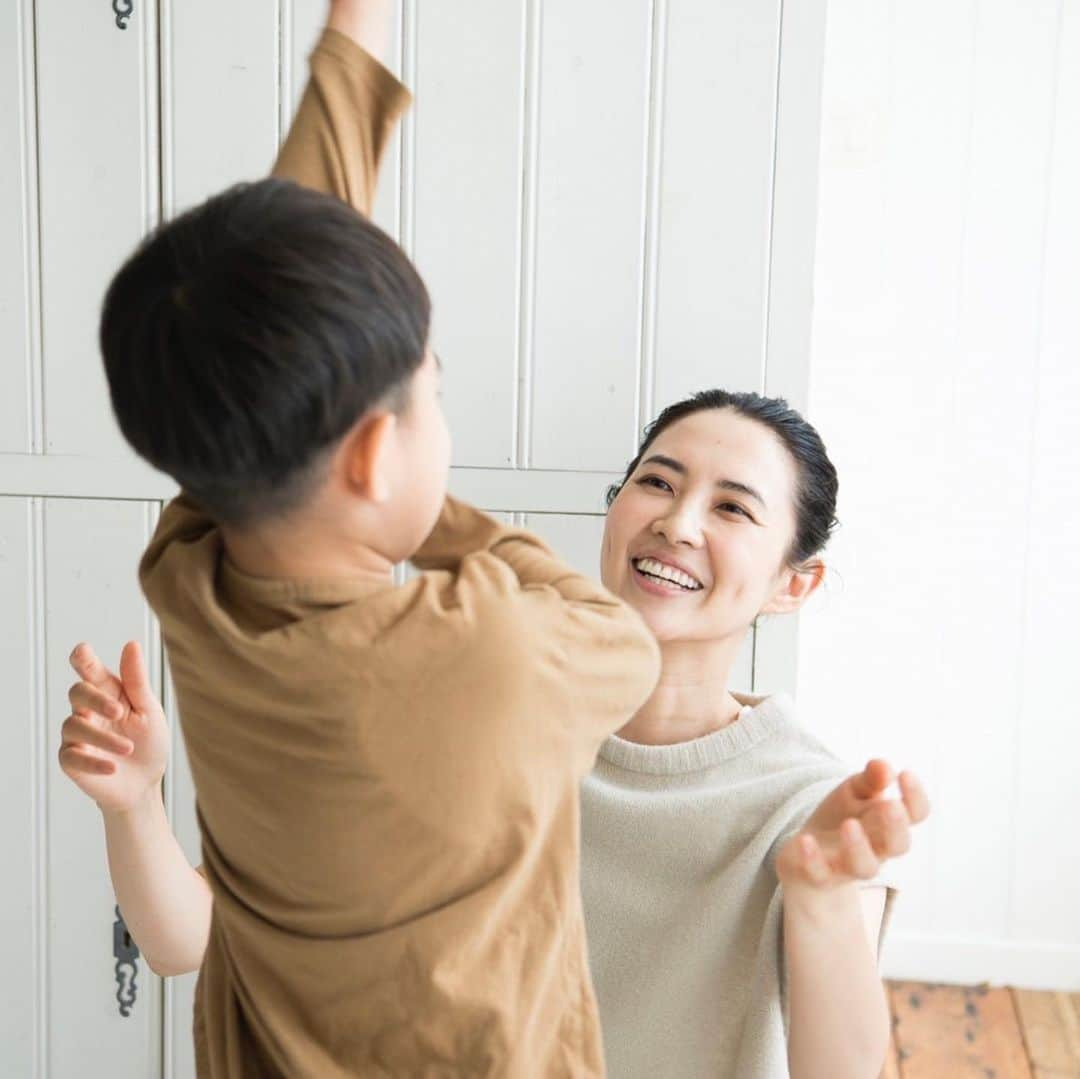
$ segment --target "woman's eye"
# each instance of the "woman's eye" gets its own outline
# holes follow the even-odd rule
[[[637,481],[638,485],[653,487],[657,489],[669,492],[672,490],[669,484],[660,478],[655,476],[646,476],[641,478]]]
[[[723,512],[730,512],[739,514],[749,519],[751,515],[741,506],[732,502],[720,503],[716,508]]]

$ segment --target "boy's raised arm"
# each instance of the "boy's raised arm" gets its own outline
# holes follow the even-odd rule
[[[334,0],[324,32],[311,56],[309,80],[272,174],[336,196],[366,214],[370,213],[377,185],[379,166],[396,121],[412,99],[408,91],[380,62],[386,55],[395,5],[392,0]]]

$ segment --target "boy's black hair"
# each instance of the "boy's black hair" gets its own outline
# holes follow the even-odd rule
[[[304,501],[328,452],[372,406],[406,407],[409,379],[423,360],[431,319],[427,290],[411,262],[391,238],[345,203],[287,181],[273,179],[232,187],[156,230],[114,276],[105,298],[99,335],[113,408],[124,436],[138,454],[179,482],[220,523],[245,526],[288,512]]]

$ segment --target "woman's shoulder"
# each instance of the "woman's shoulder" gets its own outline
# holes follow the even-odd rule
[[[744,709],[739,722],[752,717],[769,728],[770,737],[762,741],[757,748],[763,763],[768,762],[771,769],[800,772],[807,771],[819,773],[821,779],[845,775],[848,769],[844,763],[809,726],[803,722],[793,698],[785,691],[769,694],[732,694]]]

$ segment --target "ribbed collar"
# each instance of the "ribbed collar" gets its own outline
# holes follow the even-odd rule
[[[738,718],[725,728],[691,741],[669,745],[643,745],[612,735],[602,744],[599,755],[602,760],[625,770],[648,774],[671,775],[705,770],[745,752],[780,730],[787,729],[794,721],[794,704],[788,695],[783,693],[762,697],[735,693],[734,697],[743,707]]]

